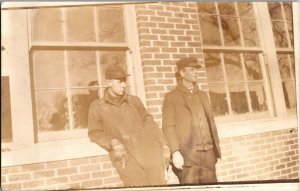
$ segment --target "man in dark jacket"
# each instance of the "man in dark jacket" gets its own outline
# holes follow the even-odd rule
[[[165,168],[169,161],[170,152],[163,134],[161,130],[147,111],[138,97],[131,95],[125,93],[126,81],[126,77],[128,76],[122,68],[118,66],[112,66],[107,69],[105,75],[109,87],[105,90],[104,97],[93,102],[90,107],[88,122],[88,133],[90,140],[108,151],[112,162],[118,172],[126,187],[135,186],[141,186],[162,185],[166,184],[165,175]]]
[[[183,57],[177,63],[177,71],[176,75],[178,82],[177,87],[172,91],[166,94],[163,104],[163,131],[166,137],[171,153],[171,159],[174,173],[177,175],[181,184],[193,184],[213,182],[217,182],[215,165],[217,161],[217,158],[221,157],[218,134],[207,94],[203,91],[199,90],[197,84],[197,70],[195,70],[201,66],[197,64],[197,59],[193,57]]]

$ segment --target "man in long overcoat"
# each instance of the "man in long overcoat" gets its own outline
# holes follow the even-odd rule
[[[88,122],[88,133],[90,140],[108,151],[112,162],[118,172],[126,187],[137,186],[143,186],[162,185],[166,184],[165,175],[165,168],[169,161],[170,152],[163,134],[161,130],[147,111],[138,97],[125,93],[126,81],[127,74],[120,66],[112,66],[107,69],[105,76],[108,83],[108,87],[104,93],[104,97],[93,102],[90,107]]]
[[[217,159],[221,157],[218,134],[215,123],[214,118],[207,94],[205,92],[198,89],[197,80],[197,69],[199,66],[195,57],[183,57],[177,63],[177,71],[176,75],[178,82],[177,87],[173,90],[165,95],[163,106],[163,131],[167,140],[169,148],[170,148],[173,171],[178,177],[181,184],[193,184],[213,182],[217,182],[215,163],[216,165]]]

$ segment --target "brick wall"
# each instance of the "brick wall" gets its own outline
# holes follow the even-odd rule
[[[299,164],[298,157],[298,142],[297,131],[293,129],[284,130],[244,136],[221,139],[222,160],[217,163],[217,174],[219,182],[238,181],[269,180],[294,179],[299,178],[298,173]],[[47,189],[51,190],[70,189],[98,188],[113,187],[117,187],[124,186],[108,157],[109,156],[101,156],[99,157],[86,158],[61,161],[35,164],[1,168],[1,182],[3,190],[43,190]],[[179,182],[174,175],[170,172],[170,176],[169,184],[175,184]]]
[[[176,84],[175,76],[176,68],[175,62],[180,58],[184,56],[194,56],[198,58],[201,64],[204,64],[203,60],[202,45],[200,35],[200,28],[197,13],[196,2],[165,2],[161,3],[155,3],[136,5],[136,11],[141,57],[144,76],[145,94],[147,102],[148,110],[161,125],[161,107],[165,93],[172,89]],[[202,87],[202,89],[206,87],[205,69],[201,67],[200,74],[201,78],[199,82]]]

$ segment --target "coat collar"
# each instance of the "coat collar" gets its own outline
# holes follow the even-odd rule
[[[122,96],[114,97],[111,96],[108,91],[108,88],[107,88],[104,93],[104,100],[109,103],[113,105],[119,106],[120,105],[125,101],[128,101],[128,97],[126,93],[125,92]]]
[[[190,90],[180,82],[179,82],[176,88],[176,90],[185,94],[191,95],[192,94]],[[195,83],[194,82],[193,89],[193,94],[198,93],[199,91],[198,85]]]

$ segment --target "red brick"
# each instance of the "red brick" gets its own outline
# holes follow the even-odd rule
[[[84,180],[92,178],[91,177],[90,173],[85,173],[81,174],[71,175],[70,178],[71,181],[79,181]]]
[[[67,183],[68,182],[68,178],[66,177],[57,177],[59,178],[55,178],[47,179],[46,181],[47,185],[51,185],[58,184]]]
[[[164,89],[164,87],[162,86],[149,86],[145,87],[146,92],[151,91],[163,91]]]
[[[45,185],[45,180],[33,180],[35,181],[25,182],[23,184],[23,188],[28,189],[28,188],[32,188],[41,187]]]
[[[260,148],[263,149],[268,149],[272,148],[271,144],[263,144],[265,145],[260,145]]]
[[[152,66],[150,67],[143,67],[143,72],[145,73],[150,72],[154,72],[154,67]],[[145,84],[146,84],[146,83],[145,82]]]
[[[179,52],[182,53],[193,53],[194,52],[193,48],[179,48]]]
[[[147,9],[148,9],[148,6],[145,4],[137,4],[136,6],[135,4],[136,10]]]
[[[297,166],[297,165],[296,161],[291,161],[293,162],[288,162],[287,165],[287,167],[290,167]]]
[[[184,19],[184,23],[189,24],[198,24],[199,23],[197,19]]]
[[[162,11],[157,11],[157,15],[162,16],[168,17],[172,17],[173,15],[173,13],[172,12]]]
[[[147,103],[147,105],[162,105],[163,100],[148,100]]]
[[[198,14],[189,14],[190,18],[193,19],[198,19]],[[198,26],[199,29],[199,26],[197,25],[192,25],[194,26]],[[193,28],[194,28],[194,27],[193,26]]]
[[[167,21],[171,23],[183,23],[183,19],[181,18],[168,18]]]
[[[94,157],[90,158],[90,162],[93,163],[98,163],[110,161],[110,159],[108,155],[104,156],[102,156]]]
[[[167,34],[167,30],[162,29],[158,29],[152,28],[154,29],[151,29],[152,34]]]
[[[284,152],[289,150],[289,146],[282,146],[284,147],[279,147],[278,150],[280,152]]]
[[[24,165],[21,167],[22,171],[33,171],[44,170],[45,168],[45,164],[43,163],[39,163],[41,164],[34,164]]]
[[[246,178],[249,176],[249,173],[240,173],[242,174],[237,174],[236,177],[237,179],[241,179]]]
[[[167,20],[163,17],[157,16],[150,16],[150,21],[159,22],[164,22]]]
[[[90,162],[89,158],[79,158],[81,159],[77,159],[69,160],[69,164],[72,166],[77,165],[86,164],[90,163]]]
[[[284,141],[284,145],[290,145],[294,144],[294,141],[292,140],[286,140],[288,141]]]
[[[189,14],[180,12],[178,13],[174,13],[174,17],[183,18],[189,18]]]
[[[154,57],[156,59],[170,59],[170,54],[155,54]]]
[[[190,47],[200,47],[203,45],[199,42],[187,42],[189,48]]]
[[[176,47],[184,47],[185,46],[185,42],[171,42],[171,47],[175,46]]]
[[[181,11],[179,7],[167,6],[166,9],[167,11],[180,12]]]
[[[177,53],[177,48],[169,48],[163,47],[162,50],[162,52],[167,53]],[[162,62],[165,64],[165,61]],[[168,61],[166,62],[171,62],[169,61]],[[172,63],[173,65],[173,62]]]
[[[148,5],[148,8],[154,10],[163,10],[163,6],[161,5]]]
[[[1,173],[2,175],[7,174],[17,173],[21,171],[20,167],[18,166],[14,166],[16,167],[2,167],[1,169]]]
[[[274,172],[269,173],[269,177],[271,178],[276,177],[280,175],[280,172],[278,171]]]
[[[146,28],[139,28],[138,31],[139,35],[144,34],[150,34],[150,32],[151,34],[150,29]]]
[[[4,183],[6,183],[6,176],[1,175],[1,184]]]
[[[171,79],[158,79],[158,83],[161,84],[173,84],[174,81]]]
[[[119,176],[114,177],[106,178],[104,180],[104,184],[108,184],[122,182],[122,181]]]
[[[100,164],[91,164],[93,165],[80,166],[80,172],[89,172],[94,171],[101,170],[101,168]],[[112,164],[109,162],[105,162],[107,163],[102,163],[102,166],[105,166],[107,164]]]
[[[285,135],[281,135],[283,136],[279,136],[278,135],[277,140],[287,140],[287,136]]]
[[[103,180],[101,179],[95,179],[93,180],[85,181],[81,183],[81,188],[101,188],[103,184]]]
[[[283,169],[285,170],[281,170],[281,174],[288,174],[292,172],[292,170],[290,169]]]
[[[288,177],[290,179],[299,179],[298,174],[299,173],[291,173],[293,174],[289,174]]]
[[[189,36],[178,36],[177,39],[179,41],[191,41],[191,37]]]
[[[142,15],[138,15],[137,18],[138,23],[139,22],[144,21],[149,21],[149,16]]]
[[[276,166],[276,170],[278,170],[286,168],[286,165],[285,164],[281,164]]]
[[[158,23],[158,27],[161,28],[171,28],[169,29],[174,28],[174,24],[170,23]]]
[[[10,175],[8,178],[10,182],[16,181],[20,181],[29,180],[31,179],[31,174],[29,173],[23,173],[25,174],[20,174]]]
[[[146,93],[145,97],[146,95],[146,99],[157,98],[158,98],[158,97],[157,93]]]
[[[255,141],[254,139],[253,144],[257,145],[262,144],[266,141],[263,139],[258,139],[256,140]]]
[[[58,185],[56,189],[57,190],[67,190],[80,189],[81,187],[80,188],[80,183],[69,183],[71,184],[66,184]]]
[[[164,73],[164,77],[167,78],[173,78],[171,79],[175,78],[175,76],[174,72],[170,73]]]
[[[187,5],[187,3],[185,2],[172,2],[171,4],[175,6],[186,7]]]
[[[160,47],[167,46],[170,44],[166,41],[153,41],[153,46],[159,46]]]
[[[67,161],[57,161],[55,162],[50,162],[46,163],[46,167],[47,169],[60,168],[67,167],[68,165]]]
[[[276,159],[284,157],[284,153],[278,153],[274,155],[273,154],[274,159]]]
[[[148,113],[156,113],[160,111],[157,107],[153,107],[149,108],[149,106],[147,109]]]
[[[68,168],[58,169],[57,172],[58,175],[67,175],[77,173],[77,168],[75,167],[70,167]],[[98,164],[97,166],[99,166]]]
[[[3,189],[5,191],[5,190],[9,191],[14,190],[21,190],[21,183],[17,183],[7,184],[2,184],[1,182],[1,189]]]
[[[278,179],[288,179],[288,176],[286,175],[282,175],[284,176],[279,176]]]
[[[151,46],[151,43],[148,41],[141,41],[140,44],[141,48],[143,46]]]
[[[151,65],[149,66],[157,65],[161,65],[161,61],[159,60],[144,60],[143,62],[142,60],[142,65]]]
[[[146,79],[145,81],[144,79],[144,84],[145,86],[150,85],[156,85],[156,81],[153,79]],[[152,68],[153,70],[155,69],[153,68]]]
[[[159,52],[159,48],[157,47],[142,47],[141,49],[141,53],[145,53],[149,52],[154,53],[155,52]]]
[[[172,72],[172,67],[166,66],[159,66],[161,67],[156,67],[157,72]]]
[[[156,27],[157,25],[157,23],[155,22],[138,22],[137,26],[138,24],[138,28],[139,28],[146,27],[144,28],[152,27]]]
[[[294,150],[298,149],[298,145],[296,144],[292,145],[290,145],[290,149],[293,150]]]
[[[190,29],[190,25],[186,24],[176,24],[176,29]]]
[[[113,175],[112,170],[103,170],[105,171],[96,172],[92,173],[92,178],[98,178],[111,177]]]
[[[151,78],[162,78],[163,75],[160,73],[145,73],[144,75],[144,79]]]
[[[152,59],[152,54],[147,53],[149,54],[143,53],[142,52],[141,57],[142,60],[147,59]]]
[[[55,171],[53,170],[45,170],[47,171],[42,171],[34,172],[33,175],[34,180],[35,179],[40,178],[51,177],[55,175]]]
[[[170,36],[162,35],[160,36],[161,40],[164,40],[175,41],[175,37],[174,36]]]
[[[155,15],[155,11],[154,10],[150,10],[142,9],[144,10],[138,9],[136,12],[137,15]]]
[[[267,166],[267,162],[263,162],[261,163],[257,162],[256,165],[255,163],[256,169],[261,169]]]
[[[290,156],[295,155],[295,151],[287,151],[289,152],[285,152],[285,156]]]

